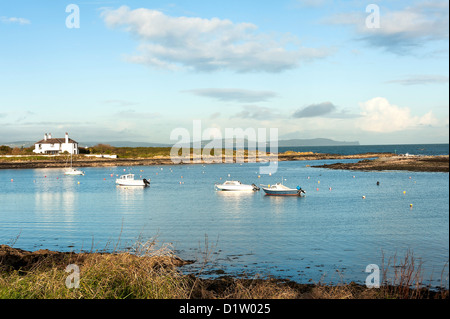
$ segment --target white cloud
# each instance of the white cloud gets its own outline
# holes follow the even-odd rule
[[[137,50],[139,54],[128,56],[127,61],[161,68],[172,69],[188,68],[201,71],[231,70],[237,72],[279,72],[297,67],[300,62],[326,57],[332,53],[333,49],[323,48],[305,48],[300,45],[298,38],[288,34],[278,35],[259,33],[256,25],[249,23],[236,23],[218,18],[206,19],[194,17],[174,17],[166,15],[159,11],[142,8],[133,10],[126,6],[115,9],[104,9],[101,15],[106,25],[112,28],[124,27],[126,31],[139,39]]]
[[[378,97],[363,103],[360,103],[362,117],[357,121],[356,125],[362,130],[372,132],[387,133],[401,131],[414,128],[421,126],[434,126],[440,124],[431,111],[422,116],[413,116],[410,109],[406,107],[401,107],[391,104],[386,98]]]
[[[0,21],[3,23],[17,23],[21,25],[30,24],[31,24],[31,21],[27,19],[23,18],[13,17],[8,17],[2,16],[1,18],[0,16]]]
[[[312,8],[321,7],[325,5],[325,4],[329,4],[330,1],[328,0],[297,0],[296,2],[299,6],[303,7]]]
[[[384,7],[380,7],[380,28],[368,28],[366,25],[366,19],[369,13],[361,12],[353,12],[336,14],[326,19],[325,23],[354,26],[355,30],[358,35],[359,39],[364,41],[373,46],[380,47],[392,52],[400,54],[405,54],[410,53],[411,48],[422,46],[430,41],[443,40],[448,42],[449,28],[449,5],[448,1],[430,0],[432,1],[424,1],[397,11],[389,10]]]
[[[312,104],[303,108],[304,109],[297,110],[293,115],[294,118],[308,118],[322,116],[326,115],[333,112],[337,109],[335,105],[333,103],[329,102],[325,102],[317,104]]]
[[[268,91],[260,91],[248,90],[233,88],[225,89],[209,88],[204,89],[197,89],[184,91],[182,92],[192,93],[199,96],[214,98],[220,101],[232,101],[237,102],[252,103],[257,102],[266,101],[277,96],[276,92]]]
[[[264,121],[271,121],[278,118],[283,118],[283,116],[276,110],[270,108],[257,106],[258,105],[245,105],[247,106],[243,106],[243,110],[240,112],[231,117],[232,119],[237,118],[244,119],[248,119]]]
[[[449,82],[449,80],[448,76],[432,75],[412,75],[408,77],[400,80],[393,80],[386,82],[389,83],[405,85],[414,85],[435,84],[444,84]]]

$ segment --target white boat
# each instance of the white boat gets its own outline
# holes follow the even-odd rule
[[[243,184],[239,181],[227,181],[222,184],[216,184],[215,186],[218,190],[223,191],[257,191],[260,189],[255,184],[249,185]]]
[[[134,175],[135,174],[126,174],[128,175],[123,175],[118,179],[116,179],[116,184],[117,184],[121,186],[131,186],[146,187],[150,185],[150,182],[146,179],[139,180],[135,180]]]
[[[67,175],[75,176],[80,175],[84,175],[84,172],[74,168],[70,168],[66,170],[64,174]]]
[[[66,175],[75,176],[80,175],[84,175],[84,172],[80,170],[73,168],[72,163],[72,152],[71,154],[71,159],[70,168],[67,168],[64,174]]]
[[[264,192],[269,196],[294,196],[303,197],[306,193],[299,185],[295,190],[286,186],[281,183],[278,183],[274,185],[261,185]]]

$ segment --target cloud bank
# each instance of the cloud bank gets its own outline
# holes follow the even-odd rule
[[[362,117],[356,122],[357,127],[364,131],[383,133],[390,133],[419,127],[420,126],[434,126],[440,124],[431,111],[422,116],[413,116],[410,109],[406,107],[401,107],[391,104],[386,98],[378,97],[365,102],[360,103]]]
[[[387,83],[395,84],[408,85],[415,85],[436,84],[444,84],[449,82],[449,80],[448,76],[432,75],[414,75],[403,79],[395,80],[388,81]]]
[[[296,111],[293,115],[294,118],[307,118],[323,116],[333,112],[337,109],[335,105],[330,102],[322,102],[324,103],[310,105],[300,110]]]
[[[31,21],[27,19],[23,18],[13,17],[9,17],[1,16],[0,18],[0,22],[7,24],[10,23],[16,23],[22,25],[31,24]]]
[[[188,68],[193,70],[208,72],[220,70],[229,70],[240,73],[253,72],[267,72],[276,73],[295,68],[302,62],[325,57],[331,54],[333,50],[325,48],[307,48],[300,45],[298,38],[288,34],[277,35],[258,32],[258,27],[251,23],[234,23],[229,20],[216,18],[208,19],[193,17],[174,17],[166,15],[160,11],[143,8],[132,10],[125,5],[116,9],[104,9],[101,14],[106,25],[111,28],[117,28],[121,27],[139,40],[137,51],[140,53],[126,57],[129,62],[137,63],[160,68],[175,70]]]
[[[324,23],[340,25],[350,25],[354,27],[360,41],[363,41],[374,47],[382,48],[390,52],[402,55],[411,54],[411,49],[424,46],[427,42],[441,40],[448,41],[449,27],[449,5],[448,1],[444,1],[430,0],[421,2],[397,11],[389,11],[384,8],[380,8],[380,28],[368,28],[365,23],[368,14],[361,12],[353,12],[336,14],[326,19]]]
[[[216,99],[220,101],[231,102],[235,102],[250,103],[266,101],[277,96],[276,92],[268,91],[259,91],[239,89],[233,88],[226,89],[208,88],[203,89],[198,89],[183,91],[184,92],[191,93],[200,96],[212,98]]]

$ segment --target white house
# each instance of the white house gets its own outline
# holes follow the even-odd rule
[[[45,133],[43,139],[35,143],[35,148],[32,152],[39,154],[57,154],[67,152],[71,154],[79,154],[79,150],[77,142],[69,138],[68,133],[65,133],[65,138],[52,138],[51,133]]]

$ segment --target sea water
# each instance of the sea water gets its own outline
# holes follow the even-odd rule
[[[27,250],[47,249],[65,251],[127,250],[138,242],[157,240],[158,245],[171,247],[180,258],[198,261],[182,270],[186,272],[201,272],[204,276],[248,274],[286,278],[299,282],[366,282],[366,265],[375,264],[381,268],[396,257],[397,263],[407,254],[413,255],[417,264],[422,263],[423,281],[433,286],[448,286],[448,282],[441,282],[441,273],[448,274],[449,244],[449,173],[432,173],[399,171],[365,172],[323,169],[310,166],[340,162],[355,162],[356,160],[280,162],[277,172],[271,176],[258,173],[263,163],[84,168],[85,176],[64,176],[64,169],[40,169],[0,170],[0,243]],[[267,197],[264,192],[236,193],[216,191],[213,184],[235,179],[250,184],[273,184],[280,182],[293,188],[300,186],[307,192],[307,197]],[[114,180],[124,173],[134,173],[136,177],[151,179],[151,187],[145,189],[117,187]]]

